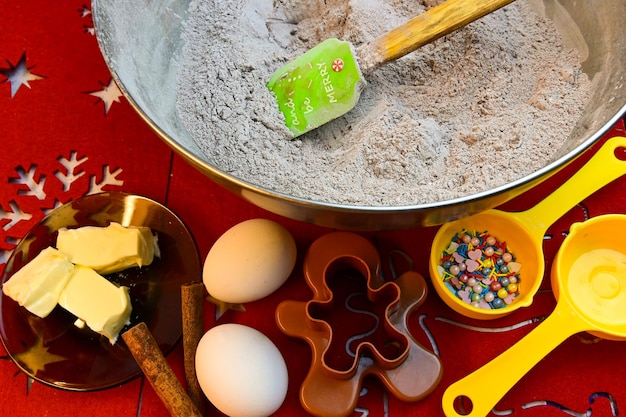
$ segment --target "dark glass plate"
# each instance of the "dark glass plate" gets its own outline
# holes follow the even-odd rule
[[[180,339],[182,334],[180,289],[183,284],[201,279],[201,264],[195,241],[182,221],[166,207],[148,198],[122,193],[111,192],[92,195],[75,200],[56,209],[30,230],[16,247],[6,265],[2,278],[2,284],[46,247],[55,245],[58,230],[63,227],[72,228],[90,225],[105,226],[114,221],[123,225],[148,226],[157,234],[161,256],[148,266],[133,268],[106,276],[111,282],[128,287],[132,305],[131,323],[122,332],[140,322],[145,322],[164,354],[169,353]],[[0,298],[0,337],[8,354],[21,370],[36,380],[58,388],[77,391],[91,391],[117,386],[140,375],[141,371],[121,338],[113,345],[105,338],[87,328],[81,329],[74,325],[75,317],[58,306],[45,318],[36,317],[3,293]]]

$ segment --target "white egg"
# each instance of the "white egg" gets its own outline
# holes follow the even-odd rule
[[[231,417],[265,417],[271,415],[283,404],[288,388],[288,377],[287,368],[283,357],[273,342],[262,333],[248,326],[230,323],[217,326],[206,332],[201,339],[197,347],[195,362],[197,378],[201,388],[208,399],[218,410]]]
[[[230,303],[245,303],[260,299],[270,294],[279,288],[288,278],[293,270],[296,260],[296,244],[291,234],[284,227],[273,221],[265,219],[252,219],[240,223],[227,230],[214,244],[205,258],[203,270],[203,282],[209,294],[219,300]]]

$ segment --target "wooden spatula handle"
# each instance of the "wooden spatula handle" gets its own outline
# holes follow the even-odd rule
[[[515,0],[448,0],[428,10],[404,24],[357,48],[357,56],[361,70],[367,72],[385,63],[401,57],[415,50],[420,47],[454,31],[510,3]]]

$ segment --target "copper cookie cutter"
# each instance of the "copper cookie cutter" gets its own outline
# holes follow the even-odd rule
[[[386,282],[381,277],[381,265],[379,253],[371,242],[362,236],[348,232],[332,232],[317,239],[310,247],[304,261],[304,276],[313,293],[313,298],[306,302],[289,300],[281,303],[276,310],[277,323],[282,332],[290,336],[305,339],[312,351],[312,363],[300,390],[300,403],[310,414],[327,417],[349,415],[356,407],[363,379],[367,375],[375,375],[394,396],[405,401],[419,401],[433,391],[442,378],[442,366],[438,357],[420,345],[409,332],[407,320],[410,314],[422,305],[427,295],[427,287],[424,278],[415,271],[406,272],[395,280]]]

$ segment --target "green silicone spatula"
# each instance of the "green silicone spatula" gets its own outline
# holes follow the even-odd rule
[[[316,128],[348,112],[355,106],[366,83],[363,75],[386,63],[401,57],[494,11],[510,3],[515,0],[447,0],[402,25],[355,49],[350,43],[333,38],[326,40],[275,72],[266,85],[275,95],[279,109],[283,113],[287,126],[296,137]]]

